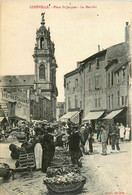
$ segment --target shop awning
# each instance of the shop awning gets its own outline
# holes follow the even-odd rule
[[[113,118],[120,113],[123,109],[119,109],[121,110],[117,110],[113,111],[105,117],[102,119],[112,119]]]
[[[104,112],[105,111],[99,111],[95,112],[90,112],[84,117],[83,121],[92,120],[99,119],[97,118],[101,117]]]
[[[75,116],[76,117],[79,113],[79,111],[71,111],[73,112],[69,112],[62,116],[59,120],[62,121],[66,122],[69,118],[70,118],[72,122],[73,122],[72,118],[73,120]]]
[[[0,122],[4,121],[2,120],[6,118],[4,117],[0,117]]]

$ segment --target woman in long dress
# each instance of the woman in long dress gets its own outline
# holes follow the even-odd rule
[[[125,129],[125,140],[129,140],[130,138],[130,127],[127,125]]]
[[[36,170],[38,170],[42,169],[42,152],[41,137],[41,129],[40,128],[36,128],[35,131],[35,136],[33,141],[34,147],[35,162],[36,166]]]
[[[119,127],[120,131],[120,137],[121,141],[123,141],[125,132],[125,128],[122,123],[121,123]]]

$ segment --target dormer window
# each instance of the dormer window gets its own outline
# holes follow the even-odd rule
[[[96,69],[99,69],[99,58],[96,58]]]

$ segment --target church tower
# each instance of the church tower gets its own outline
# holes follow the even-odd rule
[[[37,29],[36,34],[36,42],[33,56],[35,64],[35,79],[34,88],[35,88],[38,95],[41,96],[48,98],[51,102],[51,119],[55,119],[56,117],[56,98],[58,94],[56,84],[56,70],[57,66],[54,54],[55,50],[55,46],[50,37],[50,29],[45,27],[45,23],[44,14],[46,13],[42,13],[41,15],[42,17],[41,21],[41,25],[39,29]]]

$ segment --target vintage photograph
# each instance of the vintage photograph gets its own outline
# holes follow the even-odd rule
[[[132,53],[132,1],[80,1],[76,0],[68,1],[31,1],[33,0],[8,1],[0,0],[0,194],[5,195],[48,195],[52,194],[61,195],[68,195],[72,194],[89,195],[121,194],[128,195],[132,195],[131,147],[132,141],[131,137],[132,133],[131,115],[132,107],[132,63],[131,59]]]

